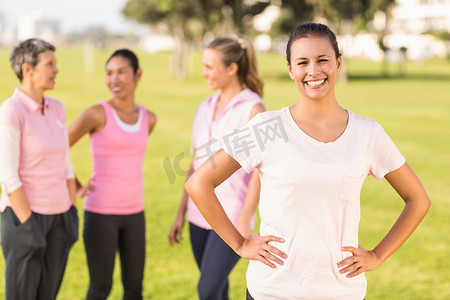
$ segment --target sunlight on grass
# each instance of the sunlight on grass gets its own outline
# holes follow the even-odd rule
[[[337,96],[341,105],[361,115],[376,119],[385,129],[397,145],[424,184],[433,202],[430,212],[418,230],[401,249],[385,262],[378,270],[368,273],[368,299],[418,299],[450,299],[450,262],[448,258],[450,241],[449,229],[450,159],[450,60],[436,60],[421,62],[407,62],[407,77],[397,77],[397,64],[391,64],[388,78],[381,77],[381,67],[379,63],[351,60],[348,66],[350,81],[345,85],[337,85]],[[138,52],[144,73],[137,92],[137,101],[156,113],[158,117],[158,124],[150,139],[144,169],[147,230],[147,254],[144,283],[144,299],[196,299],[196,284],[199,274],[190,248],[188,230],[184,231],[182,244],[170,247],[167,240],[167,234],[176,212],[183,188],[184,176],[175,172],[175,181],[170,183],[163,163],[165,159],[172,161],[177,154],[184,153],[180,168],[187,169],[191,159],[189,152],[191,125],[197,105],[211,93],[201,74],[201,55],[197,51],[191,58],[194,69],[186,82],[178,82],[169,75],[170,54],[166,53],[152,54]],[[104,62],[112,50],[100,50],[96,52],[94,73],[90,74],[85,72],[82,50],[77,49],[58,49],[56,53],[59,70],[56,89],[47,94],[62,101],[66,108],[69,123],[73,122],[85,108],[109,97],[104,81]],[[362,190],[362,218],[360,226],[360,243],[367,248],[373,248],[386,233],[402,210],[402,201],[384,180],[368,178]],[[268,109],[275,110],[294,104],[298,97],[295,85],[288,77],[283,55],[266,54],[259,57],[260,71],[265,82],[264,100]],[[58,299],[63,300],[84,299],[88,285],[88,275],[82,237],[83,201],[79,198],[80,238],[70,253],[67,269]],[[72,148],[72,157],[77,175],[84,184],[92,171],[87,136]],[[18,82],[9,66],[9,51],[3,48],[0,52],[0,68],[3,74],[0,84],[0,102],[9,97]],[[247,261],[241,260],[231,275],[230,291],[231,299],[240,300],[245,298],[245,274]],[[120,266],[117,259],[114,275],[114,285],[109,299],[121,299]],[[0,298],[4,298],[4,277],[0,275]],[[0,258],[0,271],[4,271],[4,260]]]

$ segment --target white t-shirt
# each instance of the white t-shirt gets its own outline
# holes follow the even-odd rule
[[[261,188],[259,211],[261,219],[260,235],[275,235],[285,239],[285,243],[273,243],[277,247],[288,255],[284,265],[273,269],[258,261],[250,261],[247,273],[247,283],[250,294],[256,299],[307,299],[362,300],[365,296],[367,284],[364,273],[348,280],[345,274],[340,274],[336,263],[352,254],[340,251],[342,246],[358,247],[358,228],[360,217],[360,192],[365,179],[369,174],[381,179],[388,173],[399,168],[405,163],[405,159],[383,129],[376,121],[356,115],[348,110],[349,118],[346,130],[336,141],[328,143],[319,142],[306,134],[299,128],[293,119],[287,107],[279,111],[265,112],[259,114],[233,136],[225,141],[224,150],[241,164],[243,169],[250,173],[255,166],[260,170]]]

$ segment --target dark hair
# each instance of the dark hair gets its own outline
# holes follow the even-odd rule
[[[263,92],[263,81],[258,75],[256,55],[252,45],[250,41],[246,39],[239,39],[232,37],[219,37],[208,44],[207,48],[219,50],[223,53],[223,62],[227,67],[233,63],[236,63],[238,67],[238,72],[237,74],[241,84],[245,84],[249,89],[261,96]]]
[[[326,37],[330,42],[334,50],[337,59],[341,56],[335,34],[331,30],[329,27],[323,24],[317,23],[307,22],[309,23],[304,23],[298,26],[294,29],[290,35],[286,50],[286,59],[290,66],[291,60],[291,47],[294,41],[299,39],[313,36],[314,37]]]
[[[22,65],[26,63],[30,64],[33,68],[37,65],[38,61],[39,54],[49,50],[53,52],[57,49],[53,45],[45,41],[40,39],[33,38],[20,42],[12,51],[10,57],[10,63],[13,70],[21,82],[23,80]]]
[[[139,67],[139,62],[137,57],[135,54],[135,53],[128,49],[120,49],[118,50],[117,50],[110,56],[106,62],[106,66],[108,64],[111,59],[117,56],[119,56],[129,61],[129,63],[133,70],[135,75]]]

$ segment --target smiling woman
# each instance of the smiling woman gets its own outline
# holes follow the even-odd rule
[[[142,286],[145,258],[145,224],[142,168],[149,136],[156,123],[156,115],[135,102],[135,91],[142,74],[136,54],[127,49],[121,49],[114,52],[106,62],[106,83],[111,93],[111,100],[103,101],[87,109],[69,128],[69,138],[71,146],[85,134],[89,134],[94,165],[94,172],[88,184],[82,187],[77,180],[78,194],[86,198],[84,203],[85,215],[84,232],[83,234],[90,278],[89,288],[86,299],[106,299],[110,293],[116,252],[120,253],[124,294],[124,299],[142,299]]]
[[[334,33],[325,24],[305,23],[297,27],[291,34],[286,50],[289,76],[296,82],[299,93],[298,103],[278,111],[260,113],[233,135],[229,136],[228,143],[210,159],[204,162],[185,184],[186,190],[206,220],[217,233],[238,255],[251,260],[247,272],[248,299],[325,299],[360,300],[365,297],[367,283],[363,273],[375,269],[397,250],[416,228],[428,211],[430,201],[422,185],[408,165],[403,156],[381,126],[374,120],[359,116],[339,105],[335,93],[335,82],[341,68],[342,62]],[[379,179],[384,177],[405,202],[404,210],[383,240],[372,250],[368,251],[358,244],[358,228],[360,217],[360,197],[362,184],[369,174]],[[241,168],[248,172],[256,168],[259,172],[261,187],[259,210],[261,219],[260,236],[250,239],[242,235],[225,213],[214,190]],[[262,132],[276,132],[275,138],[269,139],[262,137]]]

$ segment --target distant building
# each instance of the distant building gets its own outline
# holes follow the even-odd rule
[[[153,53],[163,51],[171,51],[173,50],[175,46],[175,42],[172,36],[166,34],[162,34],[151,32],[151,33],[141,38],[139,42],[139,48],[141,48],[148,52]]]
[[[398,50],[403,47],[407,49],[406,55],[408,59],[417,60],[427,59],[433,57],[443,57],[447,56],[450,50],[449,42],[444,42],[431,34],[445,31],[450,32],[450,0],[396,0],[396,6],[392,12],[392,19],[390,20],[388,30],[390,33],[384,40],[386,45],[391,49]]]
[[[420,34],[432,31],[450,31],[450,0],[396,0],[396,6],[392,13],[392,19],[390,27],[392,32],[399,32],[409,34]]]
[[[22,15],[19,17],[17,25],[17,38],[19,41],[24,40],[30,38],[40,38],[50,42],[55,43],[61,39],[60,28],[60,23],[56,21],[44,19],[42,13],[39,11],[33,11]]]

